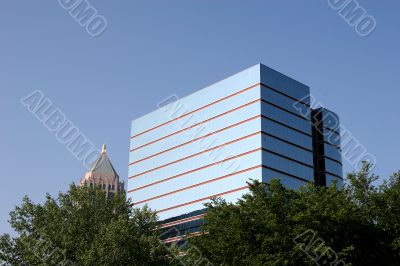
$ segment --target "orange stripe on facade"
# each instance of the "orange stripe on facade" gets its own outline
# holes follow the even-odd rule
[[[165,153],[184,146],[189,144],[193,142],[198,140],[199,139],[195,139],[190,141],[189,141],[170,148],[165,150],[151,155],[138,160],[131,163],[128,165],[130,166],[138,163],[155,157]],[[250,134],[251,135],[260,133],[270,137],[272,137],[279,140],[287,143],[301,149],[306,150],[311,152],[311,150],[304,147],[291,142],[271,134],[261,131]],[[218,146],[218,147],[230,144],[230,142],[228,142],[226,143]],[[208,151],[217,148],[215,147],[208,149]],[[218,133],[220,132],[213,132],[213,134]],[[225,130],[227,128],[225,128],[221,130]],[[260,117],[263,118],[265,117]]]
[[[203,166],[195,169],[193,169],[187,172],[182,173],[172,177],[163,180],[169,180],[173,178],[198,171],[212,166],[221,163],[238,158],[244,156],[248,154],[254,153],[254,152],[262,150],[262,148],[256,148],[256,149],[234,156],[215,162],[208,165]],[[141,175],[146,174],[155,170],[157,170],[157,168],[155,168],[148,171],[129,177],[128,178],[128,179],[135,178]],[[158,183],[162,180],[158,181],[151,184],[157,183]],[[146,185],[146,186],[150,185],[150,184]]]
[[[199,199],[185,203],[174,206],[157,211],[155,212],[158,213],[159,213],[182,207],[193,204],[199,202],[222,196],[228,194],[236,192],[242,190],[247,189],[251,186],[245,186],[235,189],[231,190],[221,193]]]
[[[157,153],[143,159],[148,159],[150,158],[161,154],[184,146],[194,142],[208,137],[213,135],[224,131],[229,129],[240,125],[258,118],[259,118],[263,117],[261,115],[258,115],[254,116],[239,122],[226,127],[213,132],[207,134],[189,141],[170,148],[161,152]],[[135,163],[137,162],[133,162],[129,164],[129,166]]]
[[[170,123],[175,121],[192,114],[199,111],[207,108],[215,104],[223,101],[230,98],[247,91],[261,85],[261,83],[257,83],[257,84],[251,86],[232,94],[220,99],[201,107],[194,110],[178,117],[171,120],[165,122],[156,126],[146,130],[142,132],[130,137],[130,139],[132,139],[136,137],[146,133],[153,130]]]
[[[240,141],[251,137],[256,135],[261,134],[261,130],[257,132],[253,133],[239,138],[222,144],[216,146],[200,152],[193,154],[183,158],[177,160],[170,163],[175,163],[191,158],[202,154],[222,147],[227,146]],[[150,156],[134,162],[129,165],[131,165],[145,160],[160,154],[156,154],[151,156]]]
[[[306,106],[306,107],[310,107],[310,104],[307,103],[302,101],[301,99],[298,99],[283,92],[271,87],[266,85],[262,83],[260,83],[261,88],[265,88],[271,90],[275,92],[291,99],[298,103],[299,103]]]
[[[164,243],[169,243],[179,241],[183,239],[184,238],[189,238],[202,235],[205,233],[202,232],[193,232],[195,233],[191,233],[186,235],[174,237],[163,240]]]
[[[147,143],[137,147],[130,150],[130,152],[135,151],[142,148],[150,145],[180,133],[190,129],[206,123],[218,118],[226,115],[233,112],[241,109],[252,104],[256,103],[261,101],[261,99],[257,99],[252,101],[235,108],[215,116],[207,119],[191,126],[190,126],[174,132],[162,137]]]
[[[130,137],[130,139],[132,139],[136,137],[151,131],[165,125],[175,121],[182,118],[213,105],[219,102],[221,102],[227,99],[235,96],[258,86],[266,88],[274,91],[297,102],[306,106],[306,107],[310,107],[310,105],[309,104],[304,102],[278,90],[266,85],[262,83],[258,83],[249,87],[230,95],[199,108],[173,119],[160,124],[135,135]]]
[[[132,203],[132,205],[135,205],[151,201],[160,198],[167,196],[196,187],[200,186],[230,177],[243,173],[260,168],[263,166],[261,165],[257,165],[259,166],[255,166],[245,169],[229,174],[212,179],[202,182],[189,186],[176,190],[150,198],[136,202]]]
[[[163,243],[167,244],[168,243],[179,241],[183,238],[181,237],[172,237],[174,238],[170,238],[163,240]]]
[[[194,216],[179,220],[176,221],[163,224],[162,224],[157,228],[165,228],[180,224],[192,221],[201,219],[205,217],[206,215],[206,213],[205,213],[203,214],[202,214]]]

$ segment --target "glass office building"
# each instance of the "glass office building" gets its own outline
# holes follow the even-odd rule
[[[317,185],[328,186],[335,182],[341,187],[343,183],[342,176],[342,162],[341,158],[339,118],[337,114],[324,108],[319,108],[312,111],[313,135],[314,167],[315,168],[314,175],[314,180]]]
[[[140,207],[146,204],[158,213],[160,219],[165,220],[163,227],[178,226],[185,232],[193,232],[198,230],[198,223],[204,216],[204,203],[213,197],[222,197],[229,201],[234,202],[249,190],[247,180],[252,179],[266,182],[272,178],[280,178],[285,186],[296,189],[309,182],[319,185],[326,185],[336,180],[342,181],[342,174],[340,148],[340,137],[324,134],[324,130],[331,134],[337,133],[337,125],[333,125],[330,118],[337,115],[325,109],[310,110],[310,89],[305,85],[261,64],[259,64],[207,87],[181,99],[171,98],[173,101],[142,117],[132,121],[129,162],[128,196],[136,207]]]

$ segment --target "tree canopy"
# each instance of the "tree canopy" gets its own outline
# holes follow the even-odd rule
[[[147,208],[134,209],[122,194],[109,199],[100,188],[77,187],[72,185],[67,193],[61,193],[55,198],[47,195],[44,204],[34,204],[25,196],[21,205],[11,212],[10,221],[18,236],[12,237],[6,234],[0,236],[0,264],[11,265],[400,265],[400,172],[395,173],[386,181],[379,185],[374,184],[378,177],[371,172],[371,165],[365,163],[360,171],[348,174],[346,184],[341,189],[333,185],[327,188],[310,185],[295,191],[285,188],[277,178],[266,184],[255,181],[250,182],[250,191],[234,204],[218,198],[205,205],[208,209],[201,236],[184,239],[179,246],[165,246],[159,238],[162,233],[157,228],[157,215]]]
[[[208,209],[202,236],[188,239],[189,243],[197,249],[190,255],[190,249],[186,258],[192,261],[203,257],[215,265],[318,265],[363,265],[400,265],[400,172],[395,174],[386,182],[379,186],[373,185],[377,177],[371,173],[371,165],[365,163],[360,171],[348,174],[348,183],[340,190],[334,184],[328,188],[309,185],[297,191],[287,189],[276,179],[267,184],[256,182],[251,183],[251,191],[235,204],[228,203],[221,199],[215,199],[207,205]]]
[[[78,187],[71,185],[68,192],[59,194],[56,199],[47,194],[44,204],[33,204],[28,197],[24,197],[22,205],[17,207],[11,214],[10,224],[19,236],[14,238],[3,234],[0,239],[0,260],[9,265],[163,265],[166,260],[166,250],[160,243],[156,226],[156,215],[147,208],[135,209],[130,206],[130,202],[125,200],[125,195],[123,194],[108,198],[105,193],[99,188]]]

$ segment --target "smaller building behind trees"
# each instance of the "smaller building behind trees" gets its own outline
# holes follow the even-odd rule
[[[120,193],[125,192],[124,187],[124,182],[119,180],[119,176],[115,170],[107,154],[106,147],[103,143],[101,154],[93,165],[91,169],[84,175],[80,181],[80,186],[87,186],[92,188],[95,186],[99,187],[107,193],[108,197],[113,197],[115,193]]]

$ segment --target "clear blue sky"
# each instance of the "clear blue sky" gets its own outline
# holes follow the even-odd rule
[[[400,7],[399,1],[358,0],[361,4],[377,21],[376,30],[368,37],[359,37],[325,1],[244,1],[240,0],[164,1],[125,1],[94,0],[90,1],[108,21],[108,27],[100,37],[94,38],[87,34],[56,1],[2,0],[0,4],[0,116],[1,126],[0,135],[1,183],[0,232],[9,232],[8,214],[25,194],[38,202],[42,201],[46,192],[53,194],[66,190],[71,182],[78,181],[85,171],[80,161],[76,160],[35,117],[20,105],[20,98],[35,90],[42,90],[90,140],[99,146],[106,142],[112,162],[122,178],[127,179],[130,126],[131,120],[153,110],[158,102],[171,94],[186,95],[236,72],[260,62],[310,86],[313,94],[328,107],[339,114],[343,123],[378,160],[376,171],[382,178],[399,169],[400,131],[399,121],[400,47],[398,14]],[[345,165],[345,172],[352,170],[351,166]]]

